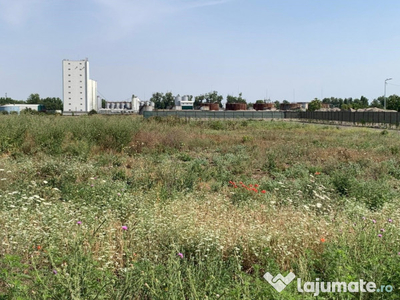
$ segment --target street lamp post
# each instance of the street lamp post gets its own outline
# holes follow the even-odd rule
[[[392,80],[392,78],[387,78],[386,80],[385,78],[384,91],[384,108],[386,111],[386,89],[387,81]]]

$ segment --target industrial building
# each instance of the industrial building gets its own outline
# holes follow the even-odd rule
[[[34,110],[32,111],[45,112],[46,111],[45,106],[41,104],[7,104],[0,106],[0,112],[4,112],[5,111],[9,113],[10,114],[13,112],[15,112],[19,114],[24,110],[29,109]]]
[[[63,99],[63,107],[64,115],[79,114],[85,114],[93,110],[98,111],[99,105],[97,95],[97,82],[89,78],[89,62],[87,58],[87,59],[75,61],[64,59],[62,63]]]
[[[186,95],[181,97],[179,94],[175,97],[175,110],[193,110],[194,108],[194,101],[190,101],[188,96]]]
[[[144,102],[142,101],[137,97],[133,95],[131,101],[106,101],[105,108],[99,109],[99,113],[105,114],[126,113],[139,113],[140,109],[144,104]]]

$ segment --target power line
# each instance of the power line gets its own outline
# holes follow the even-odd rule
[[[106,97],[101,93],[100,93],[98,89],[97,92],[104,100],[108,101]]]

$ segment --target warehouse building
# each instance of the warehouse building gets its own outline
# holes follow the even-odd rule
[[[46,111],[45,106],[41,104],[7,104],[0,106],[0,113],[6,111],[4,112],[8,112],[10,114],[13,112],[15,112],[19,114],[24,110],[29,109],[34,110],[32,111],[45,112]]]

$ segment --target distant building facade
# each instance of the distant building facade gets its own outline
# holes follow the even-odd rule
[[[89,63],[88,59],[75,61],[64,59],[62,63],[63,83],[63,106],[64,114],[82,114],[90,112],[92,110],[98,110],[97,87],[97,82],[89,78]]]
[[[23,111],[26,110],[31,110],[41,112],[45,112],[46,110],[44,105],[42,104],[6,104],[1,106],[0,107],[0,112],[4,112],[4,111],[10,114],[13,112],[15,112],[19,114]]]

